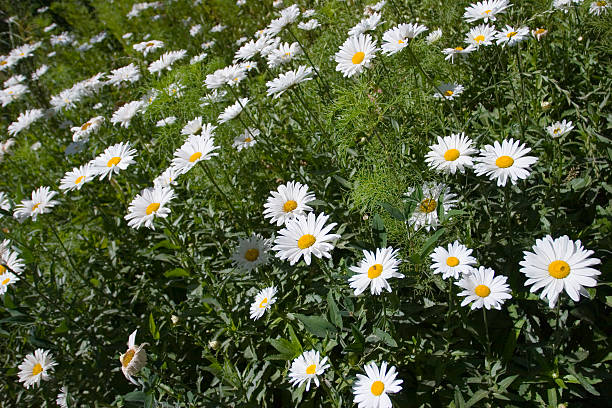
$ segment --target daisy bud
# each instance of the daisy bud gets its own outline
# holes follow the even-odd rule
[[[172,315],[171,318],[171,320],[174,325],[178,324],[179,320],[179,317],[175,315]]]
[[[220,342],[216,340],[211,340],[213,341],[209,341],[208,344],[209,347],[214,350],[218,350],[221,344]]]

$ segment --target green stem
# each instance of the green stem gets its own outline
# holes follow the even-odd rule
[[[486,336],[486,342],[487,356],[491,356],[491,344],[489,335],[488,322],[487,323],[486,308],[482,306],[484,324]]]
[[[231,202],[229,200],[227,196],[215,181],[205,160],[202,160],[201,162],[205,172],[207,176],[211,182],[221,195],[226,203],[228,207],[228,208],[233,215],[235,215],[235,212]]]

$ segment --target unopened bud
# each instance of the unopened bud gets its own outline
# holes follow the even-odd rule
[[[208,345],[211,349],[216,350],[221,346],[220,342],[216,340],[213,340],[208,342]]]

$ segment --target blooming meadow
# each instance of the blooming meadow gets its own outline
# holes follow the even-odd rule
[[[1,2],[0,88],[0,291],[1,385],[6,406],[83,407],[526,407],[609,406],[611,309],[610,252],[612,245],[611,36],[612,12],[607,1],[557,0],[516,1],[350,0],[165,0],[156,2],[63,0]]]

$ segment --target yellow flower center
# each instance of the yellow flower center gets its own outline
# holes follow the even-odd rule
[[[549,264],[548,271],[549,275],[557,279],[562,279],[566,278],[569,274],[571,269],[568,263],[564,261],[560,260],[555,260]]]
[[[306,374],[310,375],[315,374],[316,370],[316,365],[314,364],[310,364],[306,369]]]
[[[265,308],[268,302],[268,298],[264,298],[261,302],[260,301],[259,308]]]
[[[127,367],[133,358],[135,354],[135,350],[133,349],[129,349],[124,355],[123,357],[122,364],[123,367]]]
[[[43,371],[43,369],[40,363],[38,363],[33,367],[32,371],[32,375],[35,376],[39,374]]]
[[[352,58],[352,63],[355,64],[361,64],[365,57],[365,53],[360,51],[359,52],[355,53],[353,57]]]
[[[252,138],[248,137],[246,138],[245,138],[243,142],[246,143],[248,143],[252,141]]]
[[[8,61],[6,60],[2,60],[4,61],[0,61],[0,65],[4,65],[8,64]]]
[[[562,130],[558,127],[553,130],[553,134],[557,134]]]
[[[455,48],[455,51],[463,51],[464,49],[463,47],[459,46]]]
[[[496,159],[496,160],[495,164],[500,168],[507,168],[512,166],[514,162],[514,159],[509,156],[501,156]]]
[[[447,258],[446,263],[449,267],[454,267],[458,265],[459,265],[460,262],[458,258],[453,256],[451,256]]]
[[[426,198],[420,203],[419,207],[420,211],[426,213],[430,213],[436,210],[437,206],[437,201],[432,198]]]
[[[490,288],[485,285],[477,285],[474,290],[476,295],[482,298],[484,298],[490,295],[491,291]]]
[[[292,54],[290,52],[286,52],[284,55],[286,56],[290,56]]]
[[[477,43],[483,42],[485,40],[485,36],[483,35],[479,35],[475,37],[474,40]]]
[[[460,154],[459,149],[453,149],[455,148],[447,150],[444,154],[444,159],[447,161],[455,161],[458,157],[459,159]]]
[[[484,14],[488,14],[487,15],[493,11],[491,10],[486,10],[485,9]]]
[[[375,381],[372,385],[371,388],[372,395],[379,396],[383,393],[385,387],[383,382],[379,381]]]
[[[74,184],[77,185],[81,183],[85,177],[86,176],[80,176],[75,180]]]
[[[368,270],[368,278],[370,279],[374,279],[380,276],[383,270],[383,268],[382,264],[376,264],[371,266]]]
[[[4,265],[0,264],[0,274],[4,274],[6,271],[6,267]]]
[[[151,215],[154,212],[158,211],[160,207],[160,203],[154,203],[156,202],[149,204],[146,208],[146,213],[147,215]]]
[[[254,248],[251,248],[247,250],[244,256],[247,261],[252,262],[253,262],[258,259],[259,253],[258,249]]]
[[[546,31],[545,29],[541,28],[539,30],[538,28],[535,32],[536,35],[540,35],[545,33]]]
[[[150,47],[155,45],[155,43],[151,42],[150,42],[145,45],[148,47]]]
[[[296,209],[297,207],[297,202],[294,200],[289,200],[283,204],[283,211],[286,213],[290,212]]]
[[[517,35],[517,32],[513,31],[506,34],[507,39],[508,38],[511,38],[516,35]]]
[[[110,159],[107,164],[107,167],[111,167],[115,166],[121,161],[121,157],[114,157]]]
[[[7,278],[3,280],[2,283],[3,286],[8,284],[10,282],[10,278]]]
[[[90,127],[92,123],[88,122],[86,123],[81,126],[81,130],[84,131]]]
[[[34,204],[32,208],[32,212],[36,210],[39,206],[41,203],[37,203],[35,204]]]
[[[605,1],[599,1],[596,3],[598,7],[605,7],[607,4],[607,2]]]
[[[310,247],[316,242],[316,238],[312,235],[310,234],[306,234],[301,237],[298,240],[297,244],[300,249],[305,249]]]
[[[192,154],[189,159],[189,162],[193,162],[192,163],[201,158],[202,154],[201,152],[196,152]]]
[[[398,39],[398,44],[404,44],[404,41],[400,39],[399,41]]]
[[[448,90],[444,92],[445,96],[451,96],[455,93],[451,90]]]

